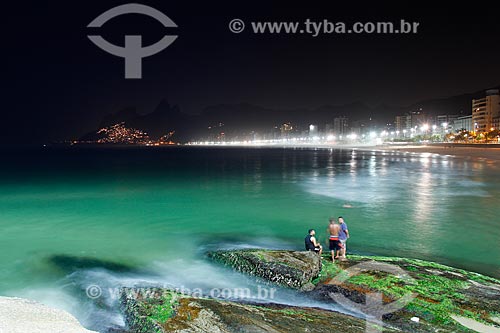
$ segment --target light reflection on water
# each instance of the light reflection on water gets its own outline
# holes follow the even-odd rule
[[[198,266],[200,251],[207,244],[253,245],[302,249],[305,230],[316,227],[320,241],[326,242],[325,229],[330,216],[345,216],[352,235],[348,249],[360,253],[406,256],[432,260],[500,277],[500,229],[498,225],[500,186],[500,171],[495,163],[433,155],[352,150],[262,149],[197,149],[56,150],[28,152],[7,158],[11,162],[0,167],[0,293],[57,285],[58,274],[46,262],[47,257],[56,254],[95,257],[119,262],[134,263],[142,267],[173,267],[181,258],[191,270]],[[168,271],[159,279],[173,284],[179,277]],[[205,268],[219,278],[217,267],[207,263]]]
[[[475,268],[482,267],[483,273],[496,274],[500,261],[497,255],[488,251],[489,246],[499,249],[498,227],[493,222],[499,212],[498,205],[490,204],[498,194],[498,166],[479,162],[456,159],[452,157],[433,154],[368,153],[364,152],[356,152],[351,155],[347,172],[334,174],[328,170],[322,177],[315,174],[303,183],[306,191],[319,197],[328,197],[334,205],[344,201],[353,204],[358,209],[340,212],[351,218],[351,224],[362,237],[351,242],[373,252],[396,253],[439,261],[464,267]],[[467,241],[463,242],[464,236],[476,239],[485,246],[474,246]],[[482,228],[490,231],[481,235],[471,229],[477,224]],[[463,217],[470,228],[459,226]],[[476,264],[463,264],[469,260]]]

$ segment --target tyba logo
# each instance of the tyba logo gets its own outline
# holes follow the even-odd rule
[[[125,35],[125,43],[124,47],[112,44],[107,41],[99,35],[89,35],[88,38],[96,45],[105,51],[113,55],[125,58],[125,79],[142,79],[142,58],[151,56],[161,51],[174,42],[177,36],[166,35],[159,41],[151,45],[144,47],[142,45],[142,36],[138,35]],[[139,4],[127,4],[115,7],[103,13],[93,20],[88,26],[93,28],[100,27],[109,20],[115,17],[126,14],[143,14],[154,18],[160,22],[164,27],[178,27],[171,19],[161,12],[151,7]]]

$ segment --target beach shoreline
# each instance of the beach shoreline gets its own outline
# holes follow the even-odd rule
[[[260,149],[265,148],[270,149],[274,148],[279,149],[323,149],[346,150],[390,152],[400,153],[421,154],[432,154],[477,160],[500,161],[500,144],[469,144],[447,143],[424,144],[394,143],[388,143],[380,145],[360,144],[313,144],[309,143],[301,144],[278,144],[224,144],[202,145],[184,145],[179,147],[189,147],[195,148],[199,147],[208,148],[237,148]]]
[[[485,160],[496,161],[500,161],[500,145],[476,145],[478,146],[471,145],[449,144],[432,144],[428,145],[387,145],[374,147],[375,150],[403,153],[429,154],[433,154],[463,158]]]
[[[158,149],[181,149],[186,148],[191,149],[203,148],[222,149],[323,149],[346,150],[371,151],[406,153],[421,153],[434,154],[474,159],[486,159],[496,161],[500,161],[500,144],[471,144],[449,143],[429,143],[425,144],[405,143],[363,144],[299,143],[292,143],[224,143],[202,144],[184,144],[172,146],[162,146],[158,147],[154,146],[136,145],[109,145],[105,144],[91,145],[51,145],[43,148],[45,149],[63,147],[68,148],[86,148],[90,149],[94,148],[105,149],[134,149],[141,148],[153,150]]]

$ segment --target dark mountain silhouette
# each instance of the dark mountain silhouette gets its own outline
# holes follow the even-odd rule
[[[422,111],[431,116],[443,114],[460,114],[465,115],[471,113],[471,102],[473,98],[479,98],[484,96],[485,90],[446,98],[425,100],[408,106],[402,106],[380,105],[371,107],[361,103],[354,103],[343,105],[325,105],[312,109],[301,108],[291,109],[273,109],[247,103],[235,104],[223,104],[206,107],[199,115],[189,115],[181,112],[178,106],[171,106],[166,100],[162,100],[152,112],[147,114],[139,114],[135,108],[131,107],[125,108],[114,114],[107,115],[100,124],[101,128],[124,122],[127,127],[139,129],[147,132],[152,139],[157,139],[171,131],[176,131],[173,140],[180,142],[218,136],[223,131],[227,137],[239,138],[246,137],[253,132],[262,134],[271,132],[285,122],[290,122],[300,129],[307,129],[309,124],[318,124],[320,128],[326,124],[333,123],[335,117],[346,116],[352,122],[362,122],[372,125],[384,125],[388,122],[392,122],[395,116],[414,111]],[[96,136],[96,131],[83,136],[82,140],[91,140]]]
[[[129,107],[122,109],[114,114],[109,114],[105,116],[99,125],[100,129],[101,128],[113,125],[117,123],[135,121],[133,120],[140,117],[140,116],[137,112],[136,108],[134,107]]]
[[[421,109],[425,112],[431,115],[448,114],[459,114],[466,115],[471,113],[472,103],[472,99],[476,99],[484,97],[487,89],[476,92],[464,94],[447,98],[435,99],[428,100],[416,103],[406,108],[402,108],[403,112],[417,111]],[[499,89],[500,85],[490,88],[491,89]]]
[[[197,128],[194,117],[181,112],[178,106],[171,106],[167,101],[163,99],[154,110],[150,113],[142,115],[138,113],[135,107],[129,107],[122,109],[115,113],[106,115],[101,122],[98,130],[94,131],[83,136],[80,140],[85,141],[95,141],[99,136],[96,132],[101,128],[121,123],[125,123],[126,127],[138,129],[147,132],[151,139],[158,139],[173,130],[176,132],[175,139],[179,141],[185,141],[190,139],[190,133]]]

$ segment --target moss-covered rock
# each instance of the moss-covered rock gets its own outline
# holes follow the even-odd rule
[[[412,296],[399,310],[384,314],[383,319],[386,324],[404,331],[419,332],[473,332],[457,322],[453,317],[458,316],[468,318],[495,328],[499,328],[498,313],[500,306],[500,281],[494,278],[439,264],[415,259],[351,255],[347,261],[332,263],[326,254],[321,263],[317,263],[318,256],[313,253],[304,252],[253,250],[211,252],[210,257],[239,271],[262,278],[270,282],[293,288],[310,291],[304,296],[326,302],[334,302],[332,294],[340,295],[355,303],[365,304],[368,295],[381,294],[382,306],[406,297]],[[386,272],[377,268],[361,269],[355,265],[369,262],[390,265],[398,270],[397,274]],[[418,317],[418,323],[410,319]],[[310,285],[315,286],[311,292]]]
[[[141,333],[162,333],[164,330],[159,323],[159,319],[166,320],[169,316],[163,316],[162,313],[172,313],[175,304],[182,295],[169,290],[157,288],[150,289],[132,288],[122,288],[120,294],[120,298],[127,325],[132,332]]]
[[[164,289],[160,289],[146,296],[134,289],[125,289],[122,294],[127,320],[132,332],[176,332],[180,333],[197,332],[201,333],[210,332],[228,333],[233,332],[307,332],[330,333],[335,331],[349,333],[365,332],[366,325],[373,329],[380,327],[372,323],[366,324],[363,320],[347,315],[314,308],[303,308],[271,304],[260,304],[238,303],[205,298],[197,298],[180,294]],[[386,328],[384,332],[399,332],[394,329]],[[158,316],[158,312],[165,315]]]
[[[321,269],[321,259],[319,255],[313,252],[307,251],[279,251],[255,249],[257,250],[219,251],[209,252],[208,257],[244,273],[261,278],[267,281],[286,287],[303,290],[310,290],[315,287],[310,282],[317,277]]]
[[[411,299],[393,312],[383,314],[381,323],[383,332],[474,332],[462,325],[471,320],[494,330],[499,328],[500,281],[490,277],[426,261],[401,258],[357,256],[349,256],[349,261],[332,263],[325,254],[324,259],[311,252],[251,250],[219,251],[209,253],[209,257],[237,270],[286,287],[303,290],[312,285],[313,290],[301,293],[302,297],[324,302],[335,302],[332,293],[341,295],[355,303],[365,304],[369,295],[380,294],[382,307],[411,294]],[[313,308],[266,304],[239,303],[184,295],[165,289],[148,290],[136,289],[123,289],[122,301],[131,332],[314,332],[365,332],[365,320],[339,313]],[[388,264],[396,268],[398,273],[385,271],[367,263]],[[382,328],[369,322],[371,328]]]
[[[323,260],[323,267],[318,278],[313,281],[316,285],[315,290],[310,294],[314,299],[325,300],[331,299],[330,293],[339,293],[355,302],[364,303],[367,294],[375,292],[382,294],[384,303],[389,303],[409,294],[415,296],[403,308],[395,312],[384,315],[384,320],[394,326],[407,330],[414,330],[414,325],[408,328],[409,319],[416,316],[420,319],[419,328],[431,331],[438,329],[442,331],[457,332],[472,332],[453,319],[454,316],[465,317],[493,327],[498,326],[496,318],[500,304],[500,281],[487,276],[431,262],[405,258],[358,256],[352,254],[347,262],[331,263],[326,256]],[[374,260],[380,263],[387,263],[399,268],[409,279],[403,279],[399,276],[375,270],[360,271],[356,273],[356,265]],[[338,277],[348,270],[355,272],[341,283],[337,283]]]

